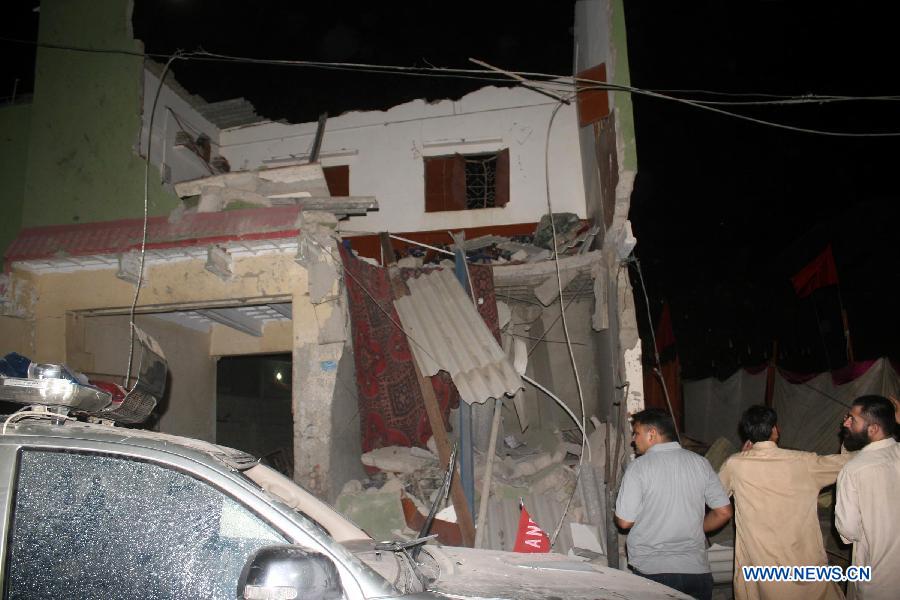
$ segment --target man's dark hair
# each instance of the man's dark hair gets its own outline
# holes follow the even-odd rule
[[[754,443],[769,440],[773,430],[777,423],[777,412],[771,408],[761,405],[755,405],[748,408],[743,414],[739,424],[739,432],[742,440]]]
[[[889,399],[879,395],[866,395],[858,397],[854,400],[853,405],[861,407],[861,413],[867,424],[876,424],[880,426],[886,437],[893,437],[896,426],[894,406]]]
[[[672,418],[667,411],[657,408],[649,408],[634,414],[631,418],[633,423],[655,428],[659,433],[663,437],[669,441],[673,441],[677,439],[676,429]]]

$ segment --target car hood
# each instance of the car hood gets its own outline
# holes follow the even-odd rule
[[[429,590],[450,598],[462,598],[526,600],[564,599],[569,600],[614,600],[633,599],[637,600],[690,599],[682,593],[644,578],[622,571],[594,564],[577,558],[554,554],[531,554],[441,546],[427,546],[423,549],[434,558],[440,569],[440,576],[428,586]]]

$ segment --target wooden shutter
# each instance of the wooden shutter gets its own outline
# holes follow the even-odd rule
[[[323,171],[329,191],[332,196],[349,196],[349,165],[342,165],[340,166],[323,167]]]
[[[432,212],[464,210],[467,208],[465,190],[465,158],[459,154],[447,157],[428,157],[424,158],[425,174],[425,212]]]
[[[606,68],[604,62],[585,70],[575,75],[579,80],[576,85],[577,93],[576,99],[579,127],[584,127],[604,118],[610,114],[608,91],[600,89],[587,89],[591,84],[582,80],[588,80],[600,83],[606,83]]]
[[[503,207],[509,202],[510,190],[510,158],[508,148],[497,153],[495,176],[495,207]]]

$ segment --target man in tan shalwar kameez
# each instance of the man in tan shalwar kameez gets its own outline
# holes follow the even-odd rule
[[[753,582],[744,580],[741,566],[823,566],[828,564],[817,513],[817,501],[821,488],[834,484],[841,468],[852,458],[852,454],[821,456],[814,453],[782,449],[777,446],[778,434],[776,411],[764,406],[753,406],[745,412],[741,421],[741,431],[752,447],[730,457],[720,470],[720,478],[727,494],[734,496],[736,533],[733,586],[735,600],[841,599],[845,596],[835,582]]]

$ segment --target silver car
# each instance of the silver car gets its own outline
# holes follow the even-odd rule
[[[377,545],[366,533],[287,478],[243,452],[192,439],[108,425],[81,422],[52,415],[23,417],[4,419],[0,436],[0,505],[3,511],[0,533],[0,574],[7,599],[243,599],[344,598],[351,600],[382,598],[584,598],[687,598],[680,593],[634,575],[556,554],[519,554],[425,545],[415,559],[401,544]]]

